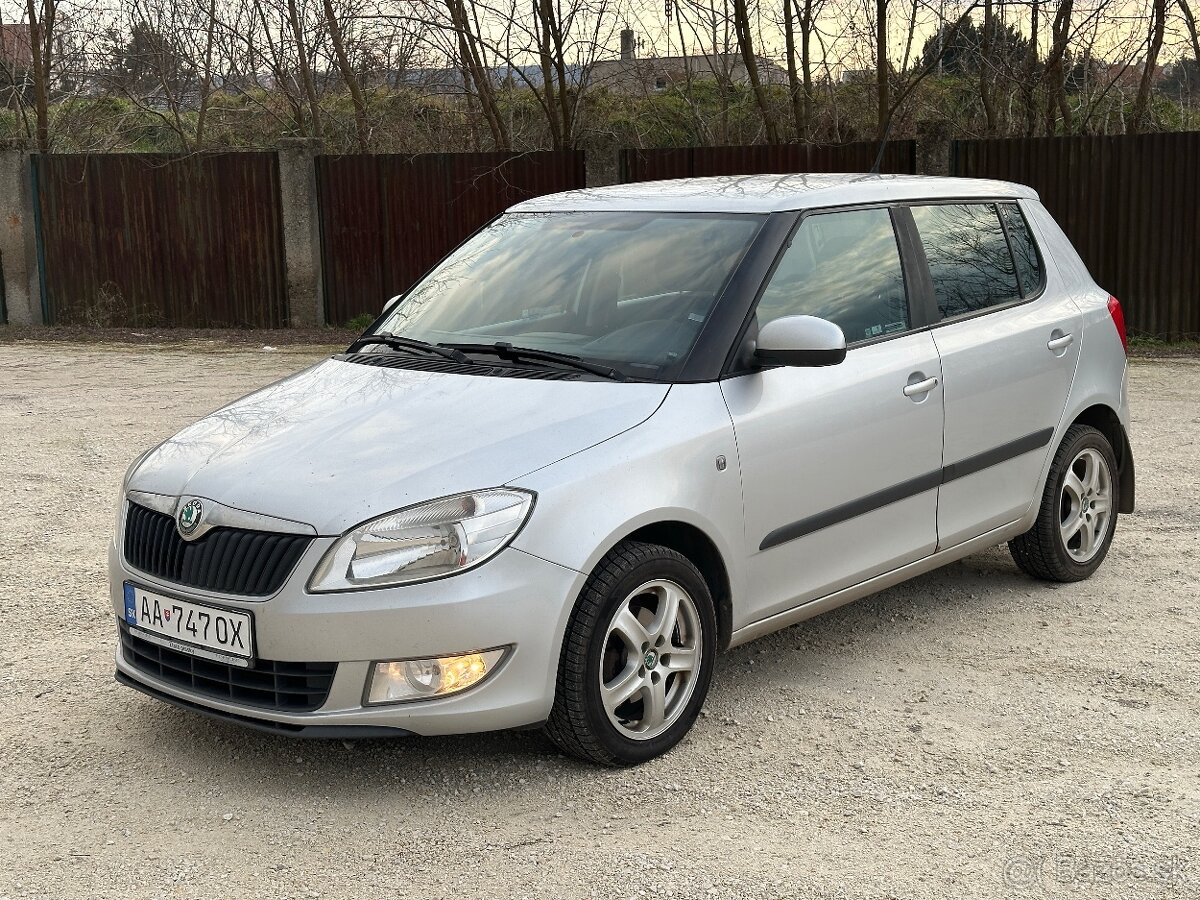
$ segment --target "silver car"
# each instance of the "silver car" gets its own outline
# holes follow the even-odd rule
[[[1134,465],[1128,439],[1125,333],[1120,304],[1098,286],[1032,189],[1002,182],[908,177],[783,175],[689,180],[575,191],[521,202],[461,246],[386,311],[348,350],[218,410],[135,460],[125,478],[110,559],[112,601],[119,630],[117,680],[154,697],[224,720],[297,737],[436,735],[540,725],[563,750],[599,764],[636,764],[669,750],[692,726],[706,697],[717,653],[1004,541],[1024,573],[1053,582],[1086,579],[1104,560],[1120,514],[1134,509]]]

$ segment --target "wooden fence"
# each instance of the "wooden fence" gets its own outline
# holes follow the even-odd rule
[[[46,324],[89,324],[97,326],[280,327],[287,324],[286,280],[283,257],[278,164],[274,152],[205,154],[186,156],[128,154],[46,155],[32,157],[32,177],[43,317]]]
[[[49,324],[279,327],[291,322],[284,234],[288,217],[307,223],[308,212],[282,209],[278,156],[271,152],[191,155],[32,155],[32,240],[40,274],[40,318]],[[1200,132],[1138,136],[957,141],[951,145],[951,174],[1016,181],[1033,186],[1075,244],[1098,282],[1122,300],[1131,332],[1176,340],[1200,334]],[[324,295],[326,320],[333,324],[380,310],[387,297],[405,290],[457,243],[511,204],[531,196],[583,186],[586,181],[583,152],[542,152],[522,154],[448,154],[413,156],[317,156],[306,177],[316,185],[308,200],[317,218],[321,246],[313,251]],[[863,171],[872,166],[878,146],[868,142],[834,147],[801,145],[620,150],[621,179],[628,182],[722,174]],[[885,148],[883,172],[913,172],[918,154],[914,141],[896,141]]]

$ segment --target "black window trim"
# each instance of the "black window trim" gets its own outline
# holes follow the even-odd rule
[[[797,233],[810,216],[835,213],[874,210],[887,210],[892,224],[904,281],[909,324],[905,330],[847,343],[847,352],[928,330],[934,323],[928,321],[927,299],[919,305],[914,305],[914,296],[924,289],[921,272],[929,287],[929,296],[932,297],[932,285],[920,243],[913,247],[910,242],[916,231],[904,201],[885,201],[809,208],[798,211],[794,222],[757,287],[736,338],[729,350],[720,378],[733,378],[774,367],[749,367],[739,358],[748,330],[755,319],[758,305],[785,254],[790,248]]]
[[[1027,235],[1032,243],[1039,267],[1039,280],[1035,290],[1026,294],[1020,275],[1019,268],[1017,272],[1018,286],[1024,300],[1029,301],[1038,299],[1045,291],[1047,284],[1047,270],[1045,258],[1028,216],[1024,212],[1018,199],[1005,201],[1001,200],[995,202],[999,214],[1001,206],[1012,206],[1023,221]],[[1000,214],[1001,223],[1009,243],[1009,247],[1016,269],[1016,261],[1009,225],[1004,215]]]
[[[758,296],[772,272],[779,255],[780,244],[785,242],[799,216],[797,211],[769,213],[758,234],[727,282],[723,293],[717,300],[686,361],[671,383],[677,384],[710,382],[724,378],[739,351]]]
[[[938,328],[1017,307],[1034,302],[1042,297],[1047,285],[1045,258],[1028,219],[1019,205],[1022,198],[967,197],[961,198],[917,199],[905,201],[903,205],[907,209],[912,223],[913,237],[919,250],[918,259],[928,286],[928,301],[932,302],[931,312],[934,317],[929,327]],[[914,206],[983,205],[991,206],[999,222],[1009,250],[1017,283],[1019,296],[1014,299],[950,317],[942,317],[937,305],[927,255],[910,211]],[[999,209],[1000,204],[1011,204],[1016,206],[1024,221],[1037,253],[1041,269],[1041,278],[1037,291],[1024,297],[1020,278],[1016,271],[1016,263],[1007,226]]]
[[[914,330],[927,330],[941,321],[925,251],[909,205],[898,205],[893,212],[893,219],[896,224],[907,280],[911,271],[911,281],[909,289],[910,318]]]

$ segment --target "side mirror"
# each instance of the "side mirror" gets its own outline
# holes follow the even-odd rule
[[[846,357],[846,341],[843,333],[837,325],[827,320],[807,315],[797,315],[778,318],[768,323],[760,330],[754,353],[755,358],[761,363],[803,367],[816,367],[840,364]]]

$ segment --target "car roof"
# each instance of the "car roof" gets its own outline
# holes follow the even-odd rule
[[[633,183],[583,189],[535,197],[510,207],[512,212],[627,211],[763,213],[822,207],[898,201],[968,199],[1038,199],[1036,191],[1026,186],[1002,181],[945,177],[861,174],[814,174],[792,173],[695,178]]]

